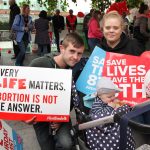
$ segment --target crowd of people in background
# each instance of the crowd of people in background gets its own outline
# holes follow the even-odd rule
[[[20,9],[16,4],[15,0],[9,0],[10,8],[10,30],[16,31],[16,38],[13,42],[14,55],[13,58],[16,58],[15,66],[23,66],[24,61],[26,52],[28,45],[31,40],[31,32],[35,32],[35,42],[38,46],[38,50],[37,54],[39,58],[31,62],[30,66],[35,67],[58,68],[64,68],[62,69],[72,68],[79,62],[81,58],[85,48],[83,39],[78,35],[77,30],[78,21],[77,20],[77,16],[73,14],[73,10],[71,8],[69,11],[69,15],[65,17],[60,14],[60,10],[56,8],[55,14],[50,17],[47,16],[47,12],[43,9],[39,14],[39,18],[34,21],[30,15],[30,6],[26,4],[23,5],[20,13]],[[85,38],[88,45],[88,50],[91,54],[96,45],[108,52],[110,52],[140,56],[146,49],[146,43],[150,38],[150,32],[148,32],[148,18],[145,16],[148,10],[148,5],[142,3],[139,8],[139,13],[134,21],[133,30],[133,38],[131,35],[130,28],[130,24],[125,11],[121,15],[116,11],[112,11],[106,14],[97,10],[91,9],[89,14],[85,15],[83,22],[83,31],[85,34]],[[29,124],[33,124],[40,145],[42,150],[58,150],[60,149],[71,150],[73,146],[73,142],[69,130],[71,126],[70,122],[68,123],[43,123],[45,122],[35,123],[35,117],[25,122]],[[49,48],[51,44],[49,33],[49,21],[52,21],[53,29],[58,55],[54,57],[50,52]],[[89,145],[94,143],[90,138],[92,138],[89,130],[87,136],[89,139],[88,145],[92,150],[99,149],[104,145],[94,146]],[[61,31],[65,29],[65,21],[68,32],[63,41],[60,41],[60,37]],[[49,129],[53,130],[56,129],[59,131],[53,136]],[[103,98],[100,97],[96,99],[99,103],[99,99],[101,99],[100,106],[103,102]],[[129,145],[129,149],[134,149],[134,146]],[[113,145],[112,147],[119,150],[118,145],[117,147]],[[119,125],[117,123],[116,127],[117,129]],[[111,107],[110,114],[113,110]],[[118,135],[115,136],[119,139]],[[94,116],[92,120],[95,120]],[[131,143],[134,145],[134,142]]]
[[[62,41],[60,40],[60,36],[63,30],[67,29],[68,33],[73,32],[79,32],[76,30],[78,25],[77,16],[73,14],[73,10],[70,8],[69,13],[66,17],[60,15],[60,10],[56,9],[54,16],[48,16],[46,11],[42,10],[39,14],[39,18],[35,20],[32,19],[30,15],[30,8],[28,4],[28,10],[24,10],[25,4],[22,8],[21,11],[14,0],[9,0],[10,8],[10,18],[9,20],[10,30],[16,30],[17,35],[16,40],[13,40],[13,45],[14,55],[11,59],[16,59],[16,65],[23,65],[23,61],[25,57],[25,52],[30,41],[31,32],[34,31],[35,33],[35,41],[31,41],[38,45],[38,53],[37,51],[38,57],[51,52],[51,48],[52,38],[54,39],[58,52],[60,52],[59,46]],[[123,33],[130,39],[137,39],[141,49],[145,52],[146,47],[146,43],[150,38],[148,26],[148,18],[145,16],[148,11],[148,5],[142,3],[139,8],[139,14],[133,18],[134,23],[130,22],[127,16],[128,16],[127,12],[122,12],[123,22]],[[102,23],[104,12],[101,12],[98,10],[91,9],[89,13],[84,17],[82,30],[84,33],[85,41],[87,44],[87,50],[91,53],[96,45],[99,45],[103,40],[105,36],[103,30]],[[50,34],[49,30],[50,26],[50,22],[52,22],[53,33]],[[21,16],[21,22],[18,22],[19,18],[18,16]],[[20,44],[21,41],[25,41],[24,44]],[[29,26],[29,22],[31,23]],[[18,28],[21,27],[21,29]],[[66,22],[66,27],[65,25]],[[102,48],[102,43],[101,46]]]

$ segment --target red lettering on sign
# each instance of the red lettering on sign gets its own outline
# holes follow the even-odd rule
[[[0,120],[0,131],[2,128],[2,122]]]
[[[1,146],[3,146],[3,140],[1,138],[0,145]]]
[[[3,78],[3,86],[1,87],[6,88],[11,88],[12,89],[16,87],[16,85],[18,89],[26,89],[26,86],[25,82],[26,84],[26,79],[21,79],[13,78],[7,79],[9,78]]]
[[[26,87],[25,83],[26,79],[18,79],[18,89],[26,89]]]

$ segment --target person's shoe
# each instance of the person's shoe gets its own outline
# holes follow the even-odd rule
[[[14,57],[11,57],[11,59],[16,59],[16,56],[12,56]]]

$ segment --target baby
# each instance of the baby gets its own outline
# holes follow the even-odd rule
[[[122,91],[122,90],[117,87],[110,79],[106,77],[102,77],[97,83],[96,90],[96,95],[95,100],[90,111],[90,117],[94,120],[108,116],[118,113],[122,112],[129,112],[131,109],[128,105],[124,105],[122,102],[117,99],[116,94]],[[120,125],[117,123],[110,123],[112,124],[101,125],[97,127],[92,128],[87,130],[86,133],[87,143],[90,149],[93,150],[112,150],[119,150],[120,132]],[[131,130],[128,126],[128,132],[127,149],[134,150],[135,148],[135,143],[131,134]]]

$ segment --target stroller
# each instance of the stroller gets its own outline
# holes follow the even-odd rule
[[[101,125],[103,125],[109,123],[119,122],[120,126],[120,145],[119,149],[122,150],[126,150],[127,136],[127,127],[130,126],[133,130],[134,138],[137,146],[136,147],[143,145],[144,148],[139,148],[136,150],[149,150],[150,148],[150,146],[149,146],[145,144],[150,144],[150,101],[148,101],[141,104],[136,105],[129,113],[125,114],[123,113],[112,115],[102,118],[92,121],[90,121],[90,119],[88,115],[87,115],[82,111],[81,111],[77,108],[75,108],[76,111],[78,115],[82,118],[83,122],[81,124],[77,124],[72,128],[71,133],[73,136],[75,143],[76,150],[91,150],[87,147],[86,140],[87,139],[80,138],[79,133],[82,130],[88,129],[94,127]]]
[[[84,135],[85,134],[84,130],[87,129],[101,125],[118,122],[120,125],[120,145],[119,149],[122,150],[126,150],[127,133],[126,132],[127,126],[129,126],[132,128],[133,132],[134,139],[136,143],[137,150],[150,150],[148,147],[141,149],[137,148],[144,144],[150,144],[150,101],[148,101],[141,104],[135,106],[129,113],[125,114],[117,114],[109,116],[92,121],[90,119],[88,115],[86,115],[90,113],[88,108],[84,106],[83,102],[81,102],[82,104],[78,107],[81,109],[76,108],[77,120],[78,121],[79,119],[79,124],[77,124],[72,128],[71,133],[73,136],[75,142],[76,148],[76,150],[91,150],[87,147],[86,140],[86,139]],[[74,67],[73,72],[75,83],[83,69],[88,59],[89,58],[85,57],[81,59],[81,61]],[[83,99],[84,94],[79,92],[79,97]]]

